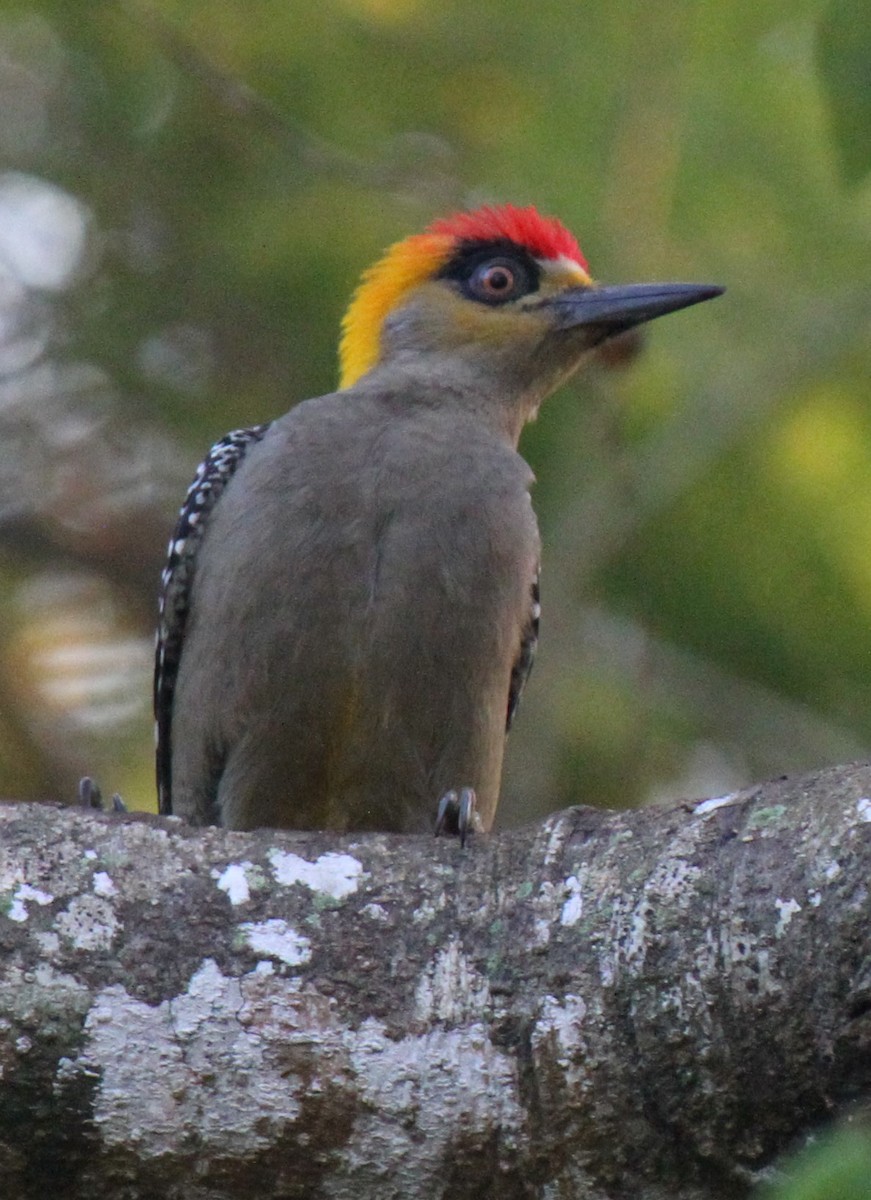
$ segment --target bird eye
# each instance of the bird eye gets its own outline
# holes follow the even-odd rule
[[[490,303],[501,303],[514,299],[529,289],[529,282],[521,266],[504,259],[487,260],[479,265],[468,279],[468,290],[474,298]]]

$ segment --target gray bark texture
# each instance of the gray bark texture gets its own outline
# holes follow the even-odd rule
[[[478,1200],[695,1200],[744,1197],[781,1154],[831,1117],[871,1101],[871,768],[861,765],[771,783],[713,800],[619,814],[570,808],[531,828],[471,839],[467,848],[430,838],[194,830],[177,821],[16,803],[0,809],[0,1195],[16,1200],[128,1198],[338,1200]]]

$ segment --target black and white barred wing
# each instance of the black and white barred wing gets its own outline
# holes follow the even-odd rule
[[[523,632],[520,648],[511,673],[507,710],[506,733],[510,729],[524,689],[533,665],[539,635],[540,613],[540,571],[536,571],[531,587],[529,613],[527,622]]]
[[[154,706],[156,733],[156,770],[160,813],[172,813],[171,782],[172,755],[171,732],[174,693],[183,648],[197,554],[211,512],[251,445],[261,440],[269,426],[265,424],[231,432],[216,443],[199,467],[182,506],[168,547],[167,562],[161,577],[154,683]]]

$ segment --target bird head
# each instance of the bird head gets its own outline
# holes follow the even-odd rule
[[[422,233],[395,244],[363,276],[344,319],[340,352],[341,388],[350,387],[374,369],[389,368],[408,381],[437,379],[468,393],[470,387],[498,392],[505,400],[525,401],[525,419],[534,413],[542,399],[578,367],[586,353],[609,338],[651,319],[721,294],[717,286],[677,283],[600,286],[594,282],[575,238],[559,220],[540,215],[535,208],[506,205],[462,212],[435,221]]]

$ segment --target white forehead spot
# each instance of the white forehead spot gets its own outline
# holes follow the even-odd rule
[[[562,284],[574,283],[578,286],[590,286],[593,282],[590,276],[577,262],[565,255],[561,255],[556,258],[536,259],[537,263],[545,274],[557,277]]]

